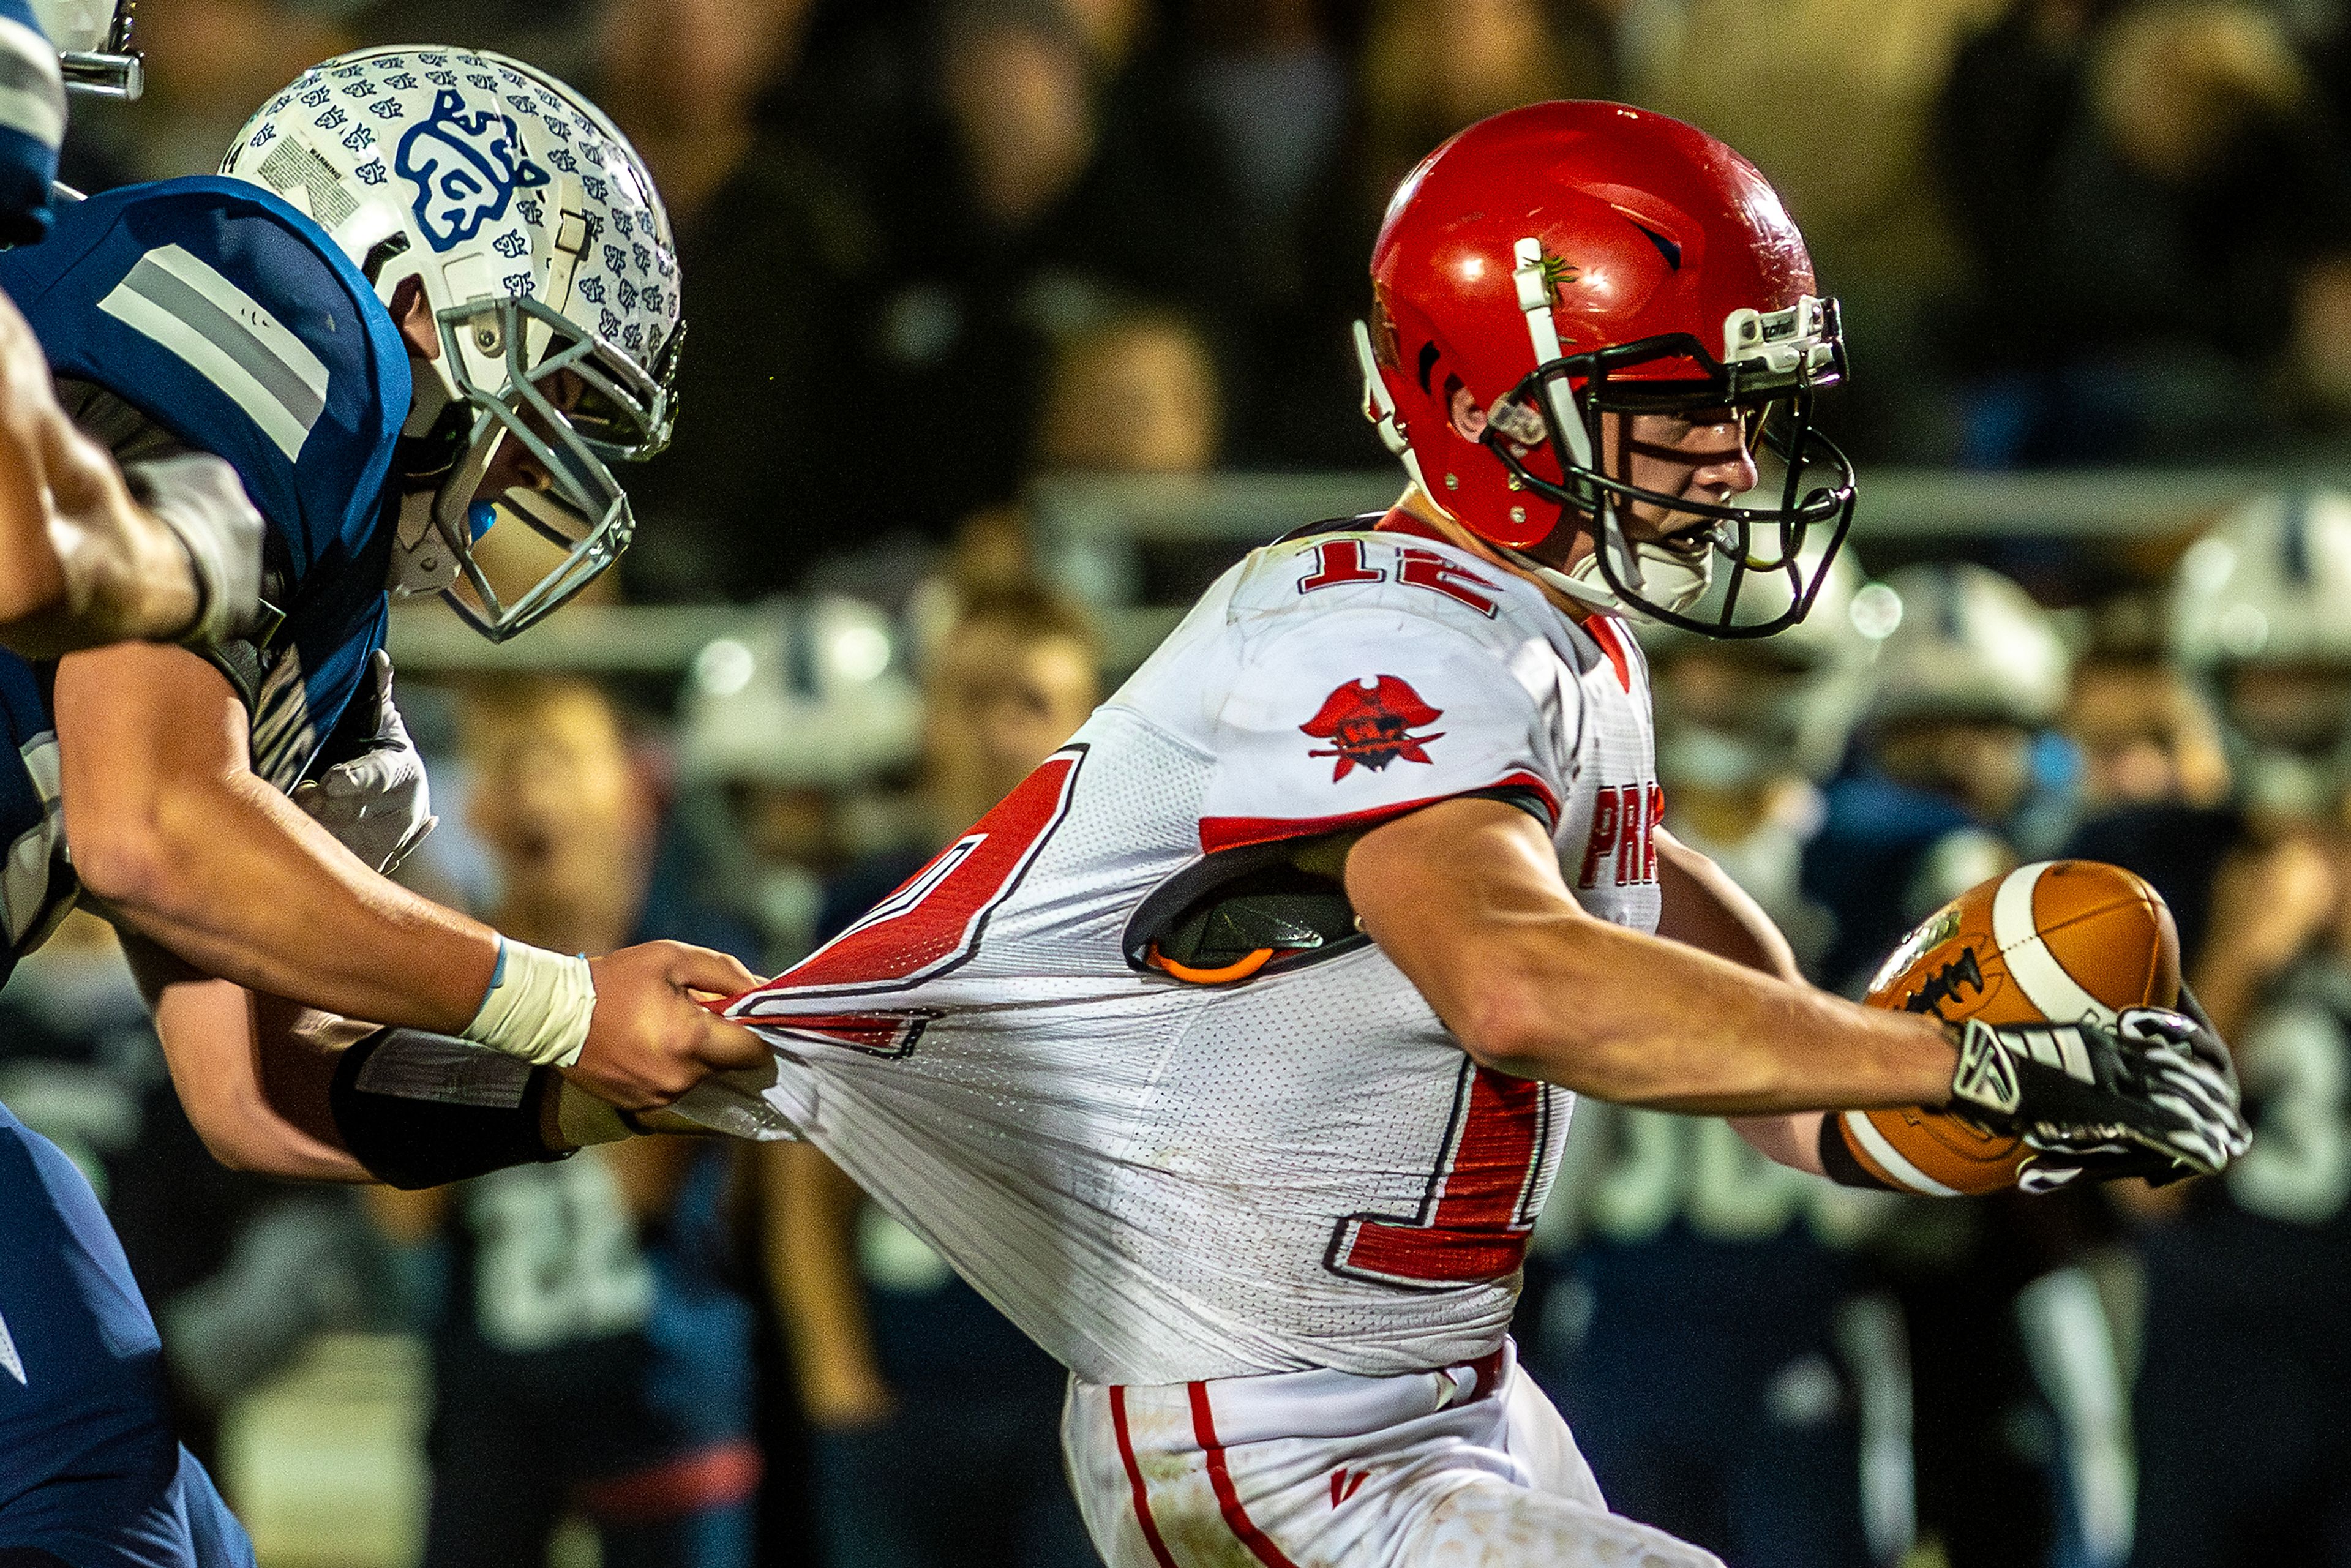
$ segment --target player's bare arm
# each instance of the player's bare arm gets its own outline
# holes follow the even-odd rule
[[[375,873],[248,768],[245,711],[224,675],[186,649],[127,643],[69,656],[57,670],[57,711],[68,840],[85,888],[124,923],[212,976],[336,1014],[451,1034],[476,1034],[500,965],[501,938],[486,925],[419,897]],[[665,1103],[712,1070],[765,1060],[762,1048],[695,1003],[692,993],[727,994],[755,979],[733,958],[677,944],[653,943],[591,960],[585,1036],[569,1070],[598,1094],[631,1110]]]
[[[483,1067],[477,1061],[465,1075],[472,1089],[455,1111],[429,1097],[431,1068],[480,1049],[458,1040],[351,1021],[212,977],[135,932],[123,934],[123,950],[151,1010],[177,1096],[210,1155],[230,1168],[287,1180],[392,1184],[414,1191],[508,1165],[563,1158],[583,1147],[632,1140],[644,1132],[700,1132],[661,1113],[627,1117],[549,1070],[501,1061],[513,1092],[510,1105],[483,1104]],[[346,1057],[355,1051],[359,1068],[380,1057],[390,1071],[373,1082]],[[420,1158],[418,1143],[441,1145]],[[646,1161],[623,1166],[640,1176]]]
[[[1442,802],[1367,832],[1347,858],[1345,888],[1364,925],[1476,1061],[1515,1076],[1535,1078],[1618,1103],[1688,1113],[1746,1116],[1848,1107],[1947,1103],[1958,1057],[1943,1026],[1924,1017],[1881,1013],[1689,946],[1602,922],[1578,906],[1560,876],[1556,849],[1536,819],[1504,802],[1468,799]]]
[[[204,610],[204,589],[190,548],[172,528],[136,500],[106,451],[77,429],[59,405],[39,343],[13,303],[0,296],[0,644],[33,659],[129,638],[178,638],[195,629]]]
[[[1657,934],[1800,986],[1807,985],[1786,938],[1759,903],[1714,862],[1660,827],[1656,836],[1659,857],[1661,912]],[[1825,1175],[1818,1147],[1822,1112],[1802,1112],[1780,1115],[1730,1118],[1731,1124],[1752,1146],[1779,1163],[1816,1175]]]
[[[327,1103],[334,1061],[320,1043],[296,1037],[300,1009],[204,975],[143,938],[129,934],[123,939],[126,957],[150,1007],[178,1099],[209,1153],[227,1167],[291,1179],[361,1183],[372,1178],[343,1147]]]
[[[762,1199],[762,1243],[776,1311],[793,1360],[808,1417],[819,1427],[833,1430],[856,1429],[887,1419],[896,1402],[876,1360],[857,1261],[855,1235],[861,1195],[855,1184],[813,1146],[795,1140],[753,1149]]]

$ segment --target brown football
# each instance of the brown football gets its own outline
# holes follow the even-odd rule
[[[2143,879],[2119,867],[2089,860],[2033,862],[1984,882],[1942,907],[1910,933],[1881,967],[1864,999],[1872,1006],[1934,1014],[1952,1023],[1980,1017],[1989,1023],[2074,1022],[2091,1016],[2105,1022],[2127,1006],[2176,1004],[2181,982],[2179,941],[2172,916],[2161,898]],[[1919,1108],[1843,1112],[1848,1144],[1870,1173],[1897,1187],[1938,1195],[1983,1194],[2011,1186],[2030,1152],[2013,1136],[1987,1131],[1957,1115]]]

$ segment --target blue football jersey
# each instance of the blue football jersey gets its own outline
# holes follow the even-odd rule
[[[131,186],[59,207],[50,236],[39,246],[0,254],[0,285],[27,318],[57,376],[89,382],[121,399],[187,444],[230,462],[267,525],[266,594],[283,619],[218,657],[251,708],[254,770],[288,790],[314,766],[384,638],[392,526],[387,476],[413,389],[404,340],[366,279],[314,222],[271,194],[235,180],[198,177]],[[8,956],[37,943],[74,891],[61,852],[47,672],[0,653],[0,716],[22,768],[0,767],[0,827]]]

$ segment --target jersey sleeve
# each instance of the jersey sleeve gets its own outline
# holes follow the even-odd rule
[[[0,256],[0,284],[28,319],[57,376],[89,382],[135,407],[193,449],[219,455],[233,466],[281,549],[287,593],[298,592],[312,574],[360,558],[381,518],[383,485],[412,391],[405,345],[364,278],[317,225],[280,200],[237,182],[205,178],[131,186],[62,207],[47,242]]]
[[[1245,654],[1214,718],[1213,765],[1201,811],[1200,841],[1205,852],[1364,828],[1443,799],[1481,794],[1509,800],[1552,826],[1564,799],[1575,690],[1557,677],[1558,661],[1540,643],[1519,653],[1429,618],[1368,608],[1321,616],[1267,639]]]
[[[0,243],[25,246],[38,241],[49,228],[52,187],[68,119],[68,106],[57,53],[41,29],[39,17],[28,0],[0,0]]]

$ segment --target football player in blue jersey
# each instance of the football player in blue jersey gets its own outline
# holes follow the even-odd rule
[[[0,462],[0,645],[37,655],[133,636],[173,634],[193,627],[199,606],[192,563],[169,531],[103,480],[108,468],[57,410],[45,369],[16,312],[0,308],[0,413],[16,434],[16,452],[35,454],[38,465]],[[131,0],[0,0],[0,246],[34,244],[47,233],[59,150],[67,122],[67,86],[120,98],[137,98],[141,82],[140,57],[128,52]]]
[[[116,642],[42,664],[0,653],[0,716],[16,765],[0,768],[0,973],[81,898],[122,931],[190,1116],[217,1155],[280,1175],[428,1186],[564,1153],[679,1096],[715,1069],[764,1064],[766,1050],[697,1004],[754,981],[732,958],[658,942],[596,958],[539,951],[408,893],[381,875],[432,824],[423,773],[390,700],[387,592],[438,592],[486,636],[506,639],[559,607],[618,557],[633,522],[609,461],[648,457],[665,443],[681,315],[669,225],[643,163],[600,110],[532,67],[465,49],[369,50],[308,71],[243,129],[217,176],[132,186],[59,206],[46,241],[0,256],[0,287],[21,314],[22,336],[0,340],[13,406],[0,410],[0,471],[57,487],[43,440],[66,426],[90,445],[72,461],[175,538],[199,592],[181,643]],[[165,1568],[250,1561],[249,1547],[163,1422],[154,1331],[89,1188],[54,1149],[0,1110],[0,1568]],[[543,557],[513,570],[475,559],[475,545],[499,521]],[[45,377],[57,423],[16,416],[38,404]]]

